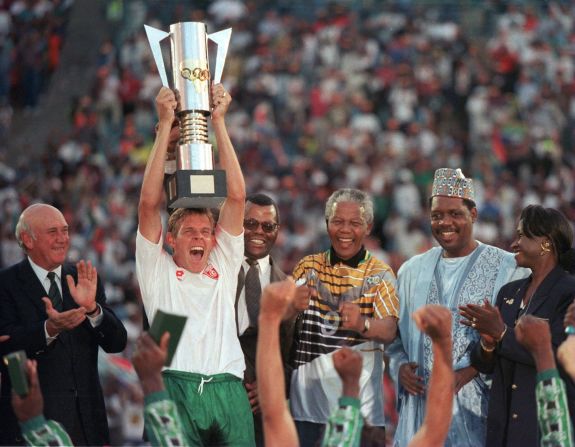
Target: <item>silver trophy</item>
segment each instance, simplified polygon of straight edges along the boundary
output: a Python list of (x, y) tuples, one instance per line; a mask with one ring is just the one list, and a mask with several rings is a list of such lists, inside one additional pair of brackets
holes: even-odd
[[(231, 28), (207, 35), (206, 24), (199, 22), (182, 22), (170, 25), (169, 33), (146, 25), (144, 25), (154, 59), (163, 85), (174, 90), (178, 96), (179, 106), (176, 112), (180, 125), (180, 138), (176, 154), (177, 168), (175, 173), (168, 178), (167, 191), (169, 208), (210, 208), (219, 206), (227, 194), (225, 170), (214, 170), (214, 158), (211, 144), (208, 143), (208, 127), (207, 118), (211, 115), (210, 98), (210, 80), (220, 83), (231, 34)], [(208, 39), (218, 45), (213, 76), (210, 72), (208, 56)], [(167, 53), (171, 56), (164, 62), (163, 49)]]

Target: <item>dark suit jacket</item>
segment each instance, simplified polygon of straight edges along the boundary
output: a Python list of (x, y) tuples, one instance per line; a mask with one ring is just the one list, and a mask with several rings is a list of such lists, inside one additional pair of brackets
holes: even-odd
[[(239, 338), (244, 354), (246, 365), (246, 369), (244, 375), (244, 381), (250, 383), (256, 380), (256, 366), (255, 366), (257, 342), (257, 328), (249, 327)], [(280, 342), (282, 357), (286, 379), (290, 379), (292, 369), (289, 365), (289, 359), (293, 336), (293, 320), (281, 322), (280, 331)], [(282, 281), (287, 277), (285, 273), (279, 269), (272, 258), (270, 257), (271, 272), (270, 275), (270, 282)], [(244, 286), (243, 278), (240, 273), (238, 280), (238, 286), (236, 296), (236, 310), (240, 294)], [(286, 380), (286, 387), (289, 386), (289, 380)]]
[[(17, 350), (25, 350), (28, 358), (37, 359), (39, 379), (44, 398), (44, 413), (46, 417), (61, 422), (68, 431), (72, 431), (75, 418), (81, 421), (88, 445), (109, 445), (109, 436), (105, 406), (97, 368), (98, 348), (102, 347), (107, 352), (120, 352), (125, 348), (127, 340), (126, 330), (121, 322), (106, 304), (106, 297), (99, 278), (96, 299), (104, 314), (101, 324), (93, 328), (87, 318), (82, 324), (70, 331), (60, 333), (55, 341), (47, 345), (44, 330), (44, 323), (47, 318), (44, 302), (40, 299), (48, 294), (32, 269), (30, 262), (26, 259), (19, 263), (0, 271), (0, 334), (11, 335), (10, 340), (0, 344), (0, 355)], [(18, 425), (10, 404), (11, 385), (3, 363), (0, 405), (0, 444), (13, 445), (22, 443)], [(68, 273), (77, 279), (76, 267), (63, 264), (61, 285), (64, 311), (78, 307), (71, 296), (65, 278)]]
[[(251, 383), (256, 380), (256, 360), (257, 338), (258, 333), (257, 328), (249, 327), (239, 338), (240, 343), (243, 351), (246, 365), (246, 369), (244, 373), (244, 382)], [(282, 322), (280, 326), (280, 344), (282, 359), (284, 370), (284, 382), (287, 396), (289, 396), (289, 389), (291, 374), (293, 369), (290, 365), (290, 358), (295, 318), (291, 320)], [(264, 445), (261, 412), (254, 415), (254, 427), (256, 443), (258, 447)], [(272, 258), (270, 257), (271, 272), (270, 275), (270, 282), (274, 282), (283, 280), (287, 277), (285, 273), (279, 269)], [(241, 292), (244, 287), (244, 277), (240, 272), (238, 279), (238, 285), (236, 295), (236, 324), (237, 322), (237, 308), (238, 302)]]
[[(502, 287), (498, 295), (497, 303), (504, 321), (508, 329), (502, 341), (498, 347), (492, 363), (482, 362), (480, 355), (481, 346), (477, 345), (472, 353), (472, 364), (482, 372), (489, 373), (493, 372), (493, 382), (490, 392), (487, 421), (487, 432), (486, 445), (493, 446), (515, 445), (520, 446), (539, 446), (539, 438), (535, 397), (536, 369), (532, 356), (517, 341), (513, 330), (519, 310), (520, 303), (530, 283), (530, 278), (509, 283)], [(563, 323), (565, 312), (575, 295), (575, 277), (568, 274), (559, 267), (555, 267), (546, 277), (533, 296), (526, 313), (549, 320), (554, 353), (565, 338)], [(566, 386), (571, 416), (575, 423), (575, 386), (563, 369), (557, 366)]]

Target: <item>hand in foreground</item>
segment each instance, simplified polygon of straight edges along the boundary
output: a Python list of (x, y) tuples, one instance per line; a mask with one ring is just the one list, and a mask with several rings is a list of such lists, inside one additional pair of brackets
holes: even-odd
[(166, 361), (170, 334), (166, 332), (162, 335), (159, 345), (155, 343), (151, 336), (147, 332), (143, 332), (137, 340), (136, 349), (132, 357), (132, 362), (146, 395), (156, 391), (159, 391), (164, 389), (161, 371)]
[(399, 369), (398, 375), (398, 379), (400, 383), (407, 392), (412, 395), (419, 395), (425, 393), (425, 389), (423, 377), (417, 375), (417, 371), (418, 365), (416, 362), (409, 362), (401, 365)]
[(334, 367), (341, 379), (343, 384), (343, 395), (357, 398), (359, 395), (359, 379), (361, 374), (363, 358), (362, 358), (361, 354), (347, 347), (343, 347), (335, 352), (333, 355), (333, 361)]
[(468, 326), (478, 331), (483, 338), (490, 344), (498, 342), (505, 328), (505, 324), (501, 316), (499, 309), (491, 304), (488, 299), (484, 299), (483, 305), (470, 304), (459, 307), (460, 315), (465, 318), (461, 320), (461, 324)]
[(515, 327), (515, 336), (517, 341), (530, 352), (534, 359), (538, 372), (556, 367), (552, 349), (550, 328), (547, 320), (530, 315), (524, 315), (518, 321)]
[(27, 360), (26, 367), (26, 373), (29, 385), (29, 393), (25, 396), (20, 396), (13, 391), (12, 394), (12, 406), (16, 416), (20, 422), (25, 422), (33, 418), (43, 414), (43, 397), (40, 388), (37, 371), (37, 362), (34, 360)]
[(41, 299), (45, 305), (45, 310), (48, 316), (48, 319), (46, 323), (46, 329), (50, 337), (52, 337), (64, 331), (70, 330), (80, 325), (86, 318), (85, 314), (86, 312), (85, 308), (81, 307), (67, 311), (59, 312), (55, 309), (54, 309), (51, 301), (47, 296)]
[(575, 380), (575, 336), (569, 336), (559, 347), (557, 353), (557, 357), (559, 361), (563, 367), (573, 380)]
[(175, 118), (175, 112), (178, 105), (176, 96), (174, 92), (170, 89), (166, 87), (162, 87), (159, 92), (155, 99), (156, 107), (159, 123), (161, 125), (163, 124), (171, 128), (173, 122)]
[(264, 288), (261, 298), (259, 320), (266, 320), (281, 321), (286, 313), (290, 305), (293, 301), (296, 289), (293, 279), (291, 277), (285, 280), (271, 283)]
[(0, 343), (3, 342), (4, 342), (10, 339), (10, 336), (8, 335), (1, 335), (0, 338)]
[(551, 335), (548, 321), (531, 315), (525, 315), (520, 318), (515, 327), (515, 336), (517, 341), (532, 354), (544, 351), (551, 348)]
[(341, 317), (342, 323), (341, 328), (343, 329), (352, 330), (359, 333), (363, 332), (365, 325), (365, 317), (361, 316), (361, 311), (359, 305), (349, 302), (343, 302), (339, 310)]
[(247, 382), (244, 384), (247, 391), (248, 397), (250, 403), (251, 409), (253, 414), (256, 414), (260, 412), (259, 401), (258, 397), (257, 382), (255, 381), (250, 383)]
[(82, 260), (77, 263), (78, 279), (77, 284), (74, 283), (74, 279), (71, 275), (67, 275), (66, 278), (71, 296), (77, 304), (85, 309), (87, 313), (91, 313), (97, 309), (96, 299), (97, 281), (97, 272), (95, 267), (94, 267), (89, 260), (87, 263)]
[[(420, 308), (411, 315), (419, 330), (431, 338), (433, 344), (438, 347), (447, 354), (451, 355), (451, 330), (452, 320), (451, 313), (446, 307), (438, 305), (427, 305)], [(413, 362), (401, 365), (399, 373), (399, 380), (407, 391), (412, 395), (423, 394), (425, 390), (423, 383), (423, 378), (416, 375), (416, 368), (419, 366)]]
[(213, 84), (211, 89), (212, 101), (212, 120), (219, 120), (223, 119), (227, 111), (232, 99), (229, 93), (227, 92), (222, 84)]
[(427, 305), (420, 308), (413, 313), (412, 317), (420, 331), (421, 331), (430, 337), (433, 342), (438, 342), (451, 341), (451, 330), (452, 320), (451, 313), (446, 307), (438, 305)]

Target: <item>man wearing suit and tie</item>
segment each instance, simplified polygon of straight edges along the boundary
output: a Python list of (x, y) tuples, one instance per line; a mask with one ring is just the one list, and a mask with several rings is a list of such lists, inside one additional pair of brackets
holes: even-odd
[[(107, 305), (104, 291), (95, 269), (89, 262), (80, 261), (76, 267), (64, 263), (69, 247), (69, 227), (63, 215), (58, 209), (46, 204), (34, 204), (23, 211), (16, 228), (16, 238), (27, 256), (24, 260), (0, 272), (0, 333), (10, 335), (9, 339), (0, 345), (0, 355), (17, 350), (25, 350), (29, 358), (37, 359), (40, 385), (44, 396), (45, 416), (62, 423), (75, 445), (109, 445), (109, 434), (102, 390), (99, 381), (97, 363), (99, 346), (107, 352), (120, 352), (126, 347), (127, 335), (124, 326)], [(11, 387), (3, 364), (0, 408), (0, 445), (17, 445), (23, 443), (10, 403)]]
[[(244, 250), (245, 258), (238, 276), (238, 286), (236, 296), (236, 316), (240, 343), (245, 357), (246, 369), (244, 375), (244, 383), (247, 390), (254, 417), (254, 423), (257, 445), (263, 445), (263, 433), (257, 393), (255, 364), (257, 340), (257, 322), (261, 292), (267, 284), (285, 279), (286, 275), (279, 267), (270, 254), (278, 235), (279, 225), (279, 213), (276, 203), (268, 196), (264, 194), (254, 194), (247, 197), (246, 202), (244, 224)], [(283, 364), (287, 379), (292, 371), (288, 366), (288, 359), (291, 347), (294, 320), (284, 321), (281, 326), (280, 339)], [(284, 382), (289, 384), (289, 379)]]

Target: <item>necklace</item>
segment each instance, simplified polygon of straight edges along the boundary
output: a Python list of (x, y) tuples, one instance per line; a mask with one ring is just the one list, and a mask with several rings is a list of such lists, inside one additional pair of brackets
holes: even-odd
[[(520, 305), (518, 314), (516, 320), (515, 318), (515, 322), (516, 324), (520, 317), (528, 313), (528, 311), (534, 295), (535, 295), (537, 289), (535, 289), (535, 290), (531, 295), (528, 300), (526, 305), (525, 305), (523, 300), (521, 300), (521, 304)], [(516, 297), (520, 290), (520, 288), (516, 291), (515, 295)]]

